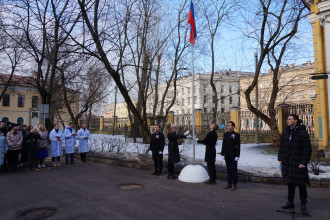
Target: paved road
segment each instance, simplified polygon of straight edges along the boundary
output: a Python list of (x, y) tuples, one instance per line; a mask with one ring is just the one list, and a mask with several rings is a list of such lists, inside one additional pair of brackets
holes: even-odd
[[(101, 219), (181, 219), (232, 219), (268, 219), (291, 219), (291, 217), (274, 211), (286, 201), (286, 186), (280, 185), (271, 185), (239, 182), (239, 190), (235, 192), (223, 189), (225, 182), (219, 179), (217, 185), (191, 184), (166, 179), (166, 175), (158, 177), (150, 175), (151, 171), (112, 166), (91, 162), (87, 164), (80, 164), (72, 166), (62, 166), (58, 168), (30, 171), (23, 170), (16, 173), (0, 172), (0, 220), (6, 220), (17, 219), (20, 214), (27, 210), (42, 207), (52, 207), (57, 209), (57, 214), (47, 219), (77, 219), (81, 220), (86, 219), (96, 220)], [(312, 213), (312, 218), (300, 217), (299, 219), (310, 219), (325, 220), (330, 219), (330, 189), (322, 188), (308, 188), (309, 198), (308, 206)], [(143, 185), (143, 189), (128, 191), (119, 189), (120, 184), (137, 183)], [(296, 197), (296, 205), (299, 206), (299, 201)]]

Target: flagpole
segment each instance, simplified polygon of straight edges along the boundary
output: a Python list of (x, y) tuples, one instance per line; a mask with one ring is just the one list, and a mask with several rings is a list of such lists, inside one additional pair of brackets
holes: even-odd
[(193, 134), (193, 162), (196, 163), (195, 158), (195, 142), (196, 138), (195, 131), (195, 115), (194, 110), (195, 112), (194, 106), (195, 102), (194, 91), (194, 48), (193, 44), (191, 44), (192, 46), (192, 116), (193, 128), (193, 132), (192, 130)]

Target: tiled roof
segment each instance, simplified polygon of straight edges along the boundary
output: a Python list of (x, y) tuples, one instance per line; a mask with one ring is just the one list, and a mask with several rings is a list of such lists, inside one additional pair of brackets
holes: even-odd
[[(9, 87), (25, 87), (34, 88), (35, 83), (33, 78), (32, 77), (17, 75), (13, 75), (11, 80), (10, 83)], [(9, 80), (10, 74), (4, 74), (0, 73), (0, 86), (4, 86), (8, 81)]]

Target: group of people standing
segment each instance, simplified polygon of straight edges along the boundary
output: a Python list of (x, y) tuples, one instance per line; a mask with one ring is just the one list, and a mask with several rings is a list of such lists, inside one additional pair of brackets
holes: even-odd
[[(278, 155), (278, 159), (280, 164), (284, 183), (288, 185), (288, 201), (281, 209), (294, 209), (294, 198), (296, 185), (299, 187), (299, 191), (301, 203), (301, 213), (307, 215), (309, 211), (306, 206), (307, 202), (307, 193), (306, 184), (310, 185), (307, 165), (311, 158), (312, 150), (310, 138), (306, 129), (302, 122), (296, 114), (290, 114), (287, 119), (287, 126), (282, 133)], [(221, 152), (221, 158), (225, 160), (227, 172), (227, 183), (223, 189), (230, 189), (236, 192), (238, 179), (237, 174), (237, 166), (240, 155), (240, 135), (234, 131), (235, 123), (230, 120), (227, 124), (227, 132), (224, 133)], [(209, 184), (216, 184), (216, 169), (215, 165), (216, 157), (216, 145), (218, 138), (217, 131), (219, 126), (215, 123), (210, 126), (210, 131), (203, 140), (196, 139), (197, 143), (206, 145), (205, 156), (205, 160), (210, 178), (204, 183)], [(176, 132), (176, 126), (170, 123), (166, 126), (167, 130), (168, 146), (168, 179), (174, 180), (178, 177), (174, 175), (174, 164), (180, 161), (178, 139), (183, 138), (191, 138), (188, 131), (181, 135)], [(151, 137), (150, 146), (154, 163), (155, 170), (151, 175), (162, 175), (163, 159), (163, 154), (165, 142), (165, 136), (160, 132), (160, 128), (158, 125)]]
[[(225, 160), (227, 168), (227, 184), (224, 189), (232, 189), (234, 192), (237, 188), (237, 164), (240, 154), (240, 135), (234, 131), (235, 123), (230, 120), (227, 124), (227, 131), (224, 136), (221, 153), (223, 159)], [(216, 184), (216, 168), (215, 164), (216, 158), (216, 145), (218, 138), (217, 130), (220, 128), (215, 123), (210, 126), (210, 131), (203, 140), (196, 139), (197, 143), (206, 145), (205, 157), (205, 161), (207, 164), (208, 171), (210, 178), (205, 184)], [(167, 178), (173, 180), (178, 179), (174, 172), (174, 164), (180, 161), (178, 139), (183, 138), (191, 138), (188, 130), (183, 134), (178, 134), (176, 131), (176, 125), (171, 123), (166, 126), (167, 130), (168, 146), (168, 161), (167, 166), (168, 174)], [(155, 170), (151, 175), (162, 175), (163, 159), (163, 154), (165, 142), (165, 136), (160, 131), (160, 127), (156, 125), (155, 132), (151, 136), (150, 145), (150, 149), (152, 152), (152, 156), (154, 163)]]
[(86, 153), (89, 152), (89, 146), (88, 141), (90, 138), (90, 133), (85, 122), (83, 123), (81, 129), (76, 133), (74, 129), (74, 124), (70, 122), (63, 133), (59, 128), (59, 124), (55, 124), (54, 128), (49, 134), (44, 125), (42, 124), (39, 125), (39, 130), (30, 125), (30, 126), (23, 125), (21, 130), (19, 130), (19, 125), (10, 123), (6, 126), (5, 122), (1, 121), (0, 124), (0, 167), (7, 168), (11, 171), (15, 171), (20, 167), (25, 167), (29, 169), (42, 168), (46, 168), (45, 161), (49, 154), (52, 159), (52, 166), (60, 166), (60, 158), (63, 154), (63, 142), (65, 141), (66, 164), (74, 164), (74, 157), (76, 140), (79, 140), (79, 151), (82, 162), (86, 163)]

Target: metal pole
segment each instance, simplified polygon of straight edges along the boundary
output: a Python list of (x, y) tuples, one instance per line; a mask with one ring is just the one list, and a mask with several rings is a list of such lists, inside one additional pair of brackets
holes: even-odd
[(114, 108), (114, 114), (113, 118), (114, 116), (113, 125), (113, 137), (115, 135), (116, 123), (116, 110), (117, 96), (117, 85), (115, 88), (115, 93)]
[[(255, 143), (258, 144), (259, 144), (259, 120), (257, 114), (255, 117)], [(259, 100), (257, 99), (259, 99), (258, 94), (258, 77), (257, 80), (255, 91), (256, 101), (255, 106), (256, 104), (256, 108), (258, 111), (258, 104)], [(255, 74), (257, 70), (258, 56), (257, 51), (254, 55), (255, 57)]]
[(193, 130), (193, 159), (195, 164), (195, 141), (196, 137), (195, 132), (195, 123), (194, 104), (195, 100), (194, 93), (194, 47), (192, 43), (192, 114)]

